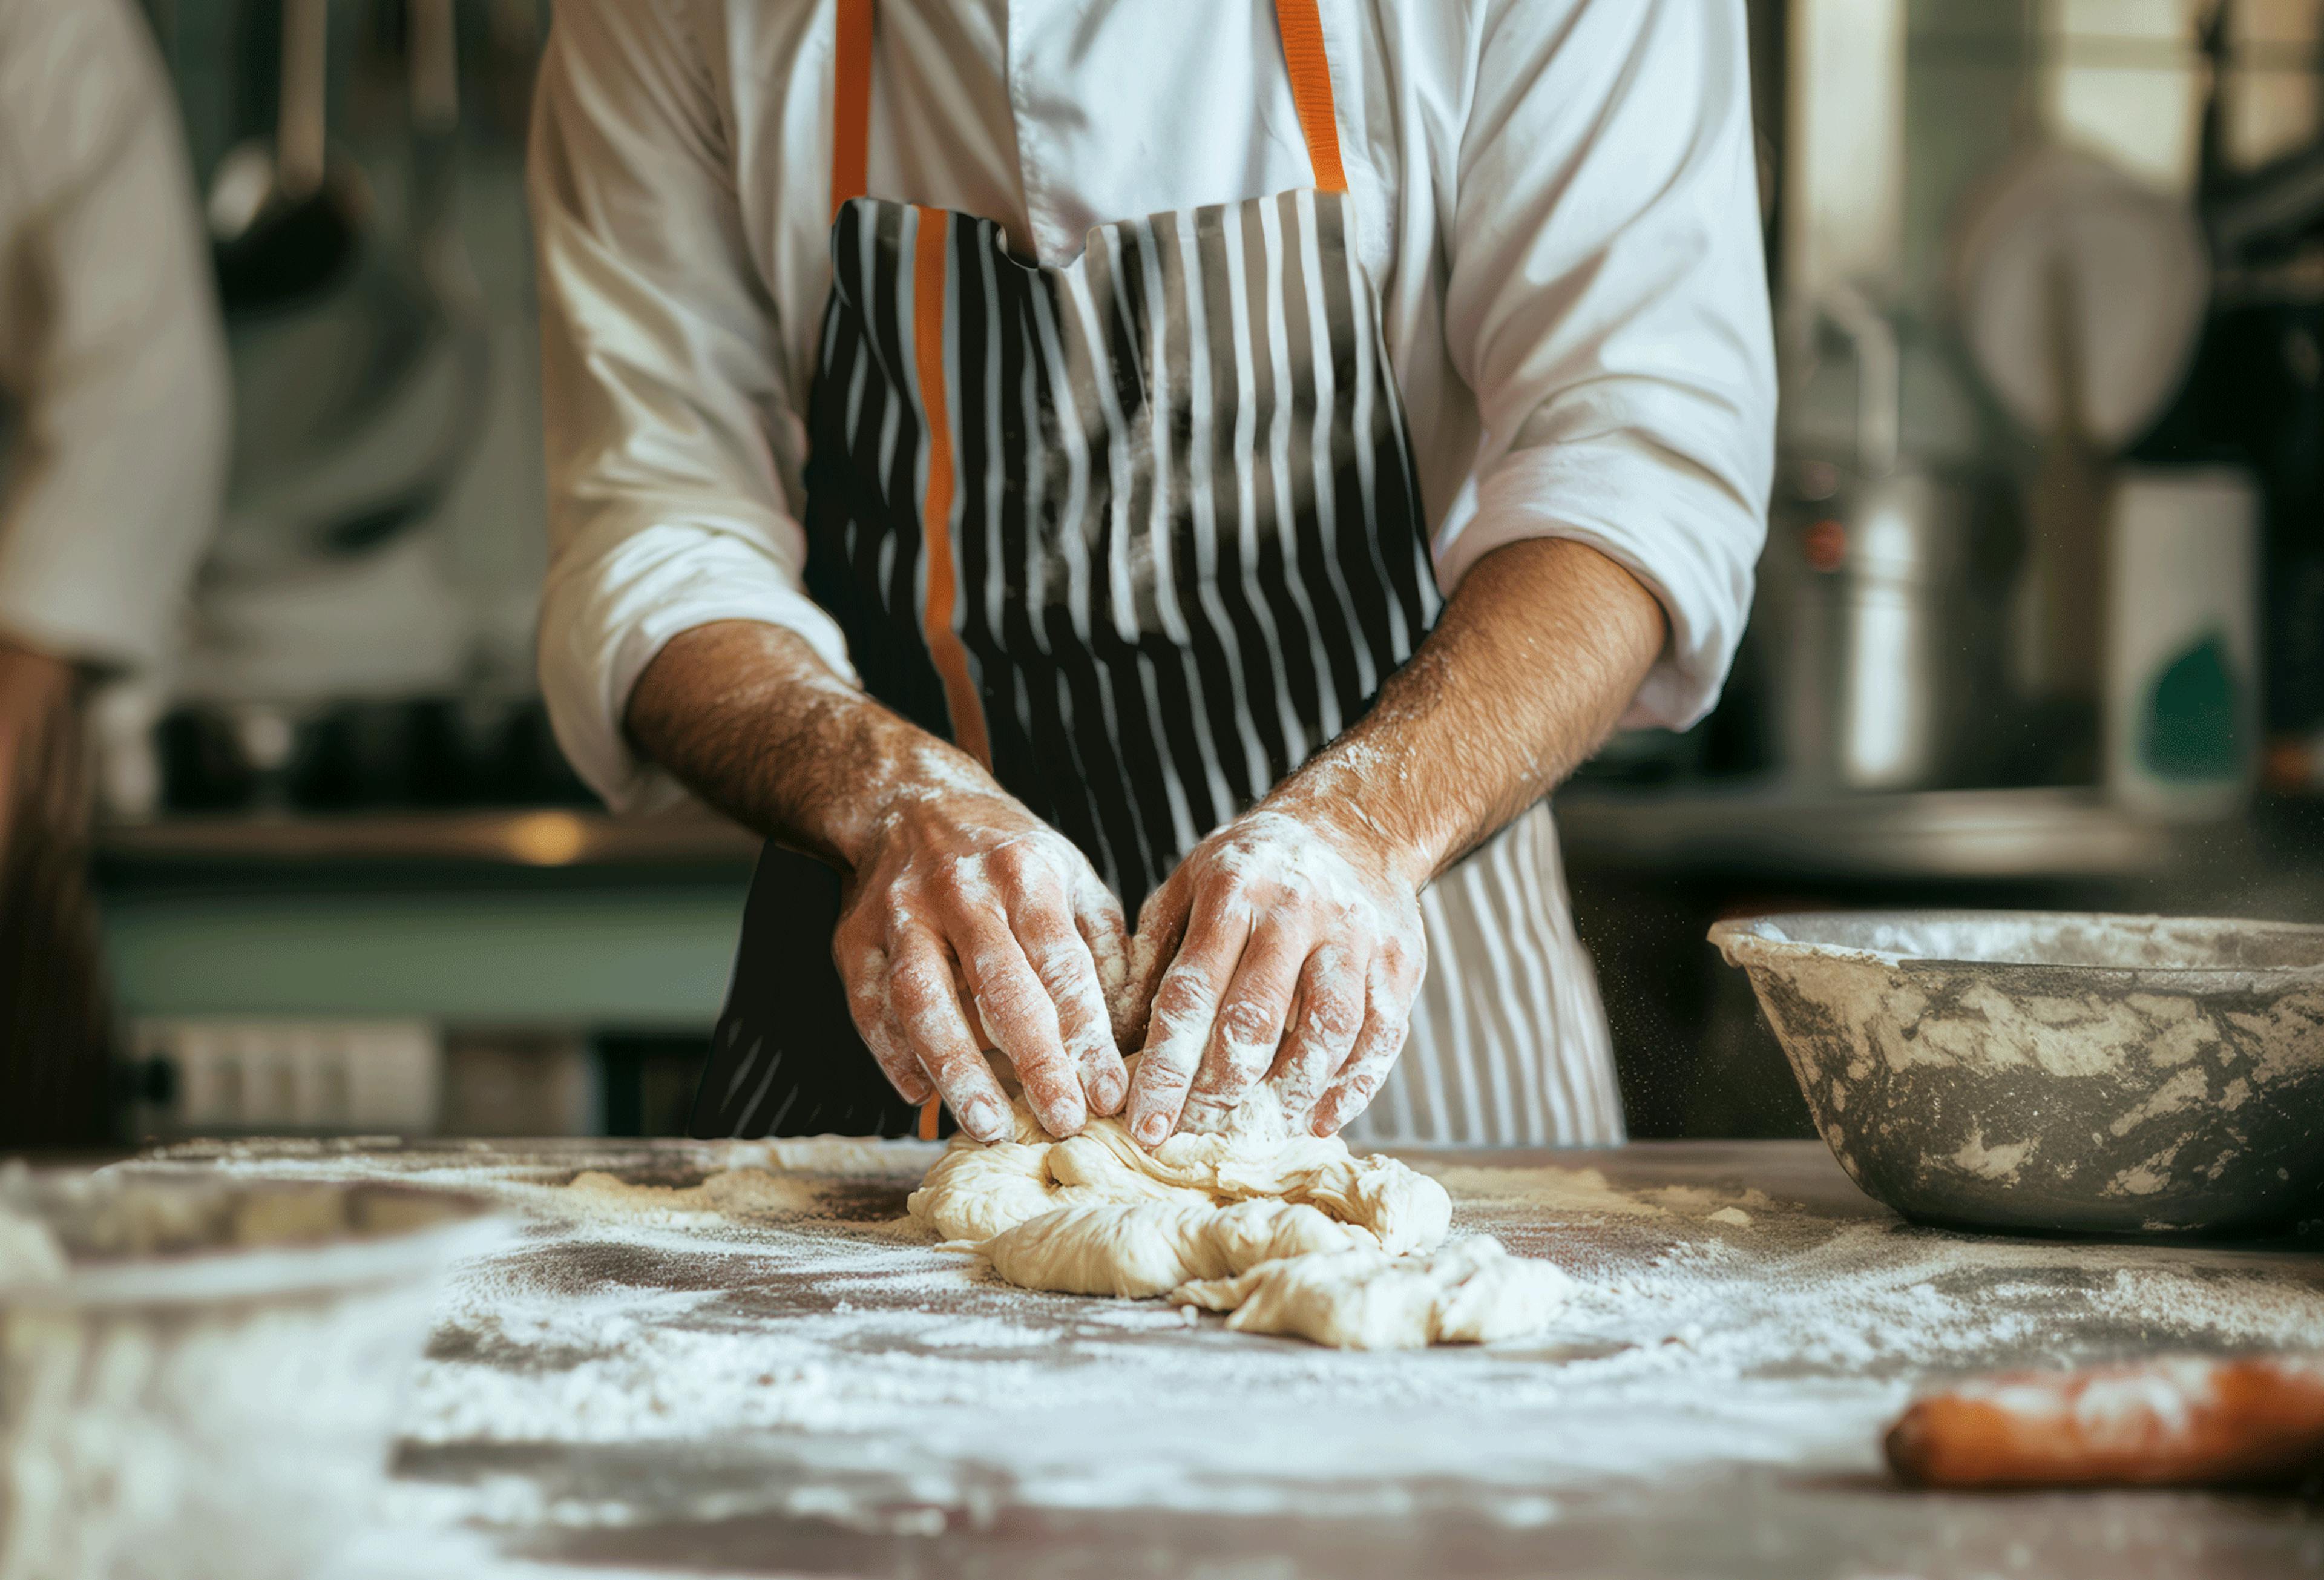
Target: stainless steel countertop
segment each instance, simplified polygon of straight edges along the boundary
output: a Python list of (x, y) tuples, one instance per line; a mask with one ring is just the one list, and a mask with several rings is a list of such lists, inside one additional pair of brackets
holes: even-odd
[[(909, 1576), (1327, 1576), (1702, 1574), (1805, 1580), (1899, 1575), (2251, 1577), (2324, 1573), (2324, 1508), (2293, 1499), (2168, 1492), (1974, 1497), (1903, 1492), (1886, 1479), (1874, 1446), (1881, 1425), (1929, 1372), (2324, 1338), (2324, 1259), (2316, 1244), (2156, 1245), (1981, 1239), (1909, 1227), (1858, 1193), (1819, 1145), (1647, 1142), (1594, 1151), (1410, 1155), (1425, 1166), (1588, 1169), (1562, 1206), (1477, 1174), (1453, 1179), (1459, 1222), (1633, 1297), (1618, 1331), (1567, 1331), (1489, 1348), (1356, 1356), (1179, 1322), (1156, 1307), (1010, 1290), (881, 1234), (929, 1151), (903, 1145), (886, 1171), (829, 1180), (825, 1216), (629, 1230), (597, 1220), (539, 1231), (499, 1260), (475, 1267), (440, 1318), (420, 1405), (431, 1428), (398, 1456), (414, 1553), (462, 1520), (496, 1564), (521, 1562), (525, 1577), (623, 1572)], [(582, 1167), (673, 1184), (767, 1157), (748, 1143), (613, 1142), (217, 1145), (176, 1150), (246, 1169), (385, 1175), (470, 1187), (492, 1175), (540, 1204)], [(616, 1317), (634, 1343), (708, 1377), (749, 1356), (743, 1387), (801, 1378), (823, 1415), (707, 1430), (565, 1421), (561, 1378), (615, 1361), (558, 1326), (567, 1310)], [(467, 1426), (465, 1395), (538, 1382), (548, 1413)], [(1084, 1452), (1140, 1471), (1136, 1492), (1075, 1472)], [(1801, 1328), (1812, 1337), (1773, 1361), (1738, 1335)], [(1895, 1313), (1948, 1312), (1953, 1338), (1933, 1343)], [(659, 1394), (679, 1380), (645, 1370), (628, 1385)], [(1832, 1283), (1834, 1246), (1868, 1274)], [(360, 1580), (403, 1573), (376, 1555)]]

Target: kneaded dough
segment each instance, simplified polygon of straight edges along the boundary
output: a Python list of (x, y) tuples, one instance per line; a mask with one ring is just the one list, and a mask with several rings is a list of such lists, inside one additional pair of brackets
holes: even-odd
[(1263, 1087), (1218, 1134), (1176, 1134), (1148, 1153), (1116, 1118), (1093, 1118), (1079, 1136), (1055, 1141), (1019, 1099), (1014, 1140), (987, 1144), (956, 1134), (907, 1206), (953, 1244), (984, 1255), (1002, 1279), (1022, 1287), (1077, 1294), (1171, 1298), (1233, 1314), (1229, 1325), (1242, 1331), (1289, 1333), (1342, 1347), (1404, 1347), (1504, 1337), (1537, 1328), (1563, 1306), (1569, 1284), (1553, 1267), (1512, 1257), (1490, 1237), (1470, 1238), (1431, 1257), (1449, 1231), (1450, 1198), (1441, 1184), (1388, 1157), (1352, 1155), (1342, 1140), (1290, 1134)]
[(1226, 1326), (1236, 1330), (1293, 1334), (1336, 1347), (1375, 1349), (1492, 1341), (1537, 1331), (1564, 1308), (1572, 1289), (1567, 1275), (1545, 1262), (1513, 1257), (1490, 1236), (1474, 1236), (1427, 1255), (1389, 1256), (1376, 1250), (1355, 1249), (1266, 1261), (1234, 1278), (1190, 1282), (1172, 1291), (1172, 1300), (1231, 1313)]
[(1157, 1297), (1198, 1280), (1220, 1280), (1280, 1259), (1358, 1250), (1379, 1256), (1377, 1241), (1366, 1232), (1335, 1221), (1315, 1207), (1273, 1199), (1251, 1199), (1220, 1207), (1209, 1202), (1090, 1202), (1057, 1209), (1002, 1232), (979, 1247), (1003, 1279), (1023, 1287), (1062, 1292), (1134, 1298)]

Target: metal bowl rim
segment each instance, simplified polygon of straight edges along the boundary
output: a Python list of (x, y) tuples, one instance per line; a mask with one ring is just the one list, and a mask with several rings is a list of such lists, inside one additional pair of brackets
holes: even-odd
[(1783, 936), (1769, 930), (1835, 920), (1914, 922), (1959, 921), (2152, 923), (2246, 929), (2279, 937), (2310, 937), (2324, 946), (2324, 925), (2239, 918), (2167, 915), (2153, 913), (1953, 909), (1912, 910), (1873, 909), (1768, 914), (1722, 920), (1710, 929), (1709, 938), (1731, 965), (1747, 966), (1755, 958), (1816, 958), (1899, 967), (2109, 975), (2144, 981), (2184, 977), (2202, 979), (2223, 985), (2233, 979), (2289, 984), (2324, 981), (2324, 959), (2305, 966), (2090, 965), (2069, 962), (1979, 959), (1961, 956), (1912, 955)]
[[(513, 1241), (522, 1227), (519, 1219), (487, 1196), (466, 1190), (443, 1190), (397, 1181), (268, 1176), (233, 1182), (245, 1187), (324, 1186), (428, 1200), (446, 1207), (444, 1215), (428, 1223), (308, 1243), (293, 1242), (253, 1246), (211, 1245), (147, 1255), (71, 1260), (63, 1280), (0, 1285), (0, 1314), (14, 1309), (180, 1308), (346, 1293), (407, 1282), (459, 1260), (487, 1253)], [(181, 1171), (161, 1169), (154, 1172), (165, 1179)]]

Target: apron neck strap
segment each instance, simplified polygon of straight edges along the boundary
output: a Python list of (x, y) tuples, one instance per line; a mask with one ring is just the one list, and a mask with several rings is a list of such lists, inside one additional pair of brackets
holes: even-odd
[(1308, 149), (1316, 189), (1327, 192), (1345, 192), (1347, 184), (1340, 152), (1333, 91), (1317, 0), (1276, 0), (1276, 10), (1297, 114)]
[[(848, 200), (866, 195), (872, 88), (872, 48), (875, 0), (837, 0), (837, 23), (834, 69), (835, 108), (831, 189), (833, 217)], [(1341, 157), (1333, 91), (1317, 0), (1276, 0), (1276, 11), (1296, 110), (1310, 156), (1315, 188), (1327, 192), (1344, 192), (1348, 188)]]
[(872, 83), (872, 42), (875, 0), (837, 0), (837, 23), (834, 69), (835, 108), (831, 189), (833, 218), (847, 201), (866, 195)]

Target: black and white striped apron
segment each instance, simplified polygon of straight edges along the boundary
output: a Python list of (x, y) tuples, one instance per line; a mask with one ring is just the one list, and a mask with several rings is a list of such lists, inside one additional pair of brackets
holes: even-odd
[[(1054, 268), (1023, 262), (991, 220), (861, 196), (870, 98), (871, 0), (840, 0), (832, 288), (808, 408), (807, 589), (841, 624), (864, 687), (899, 713), (986, 761), (1001, 784), (1083, 849), (1132, 915), (1183, 855), (1354, 722), (1441, 610), (1416, 472), (1374, 293), (1357, 253), (1314, 0), (1277, 0), (1286, 59), (1318, 180), (1314, 189), (1099, 226), (1076, 261)], [(1431, 958), (1405, 1055), (1353, 1134), (1376, 1141), (1572, 1142), (1618, 1140), (1622, 1129), (1602, 1012), (1569, 914), (1553, 824), (1542, 805), (1438, 880), (1422, 899)], [(916, 1121), (854, 1034), (830, 950), (840, 886), (828, 868), (770, 845), (761, 857), (732, 986), (693, 1117), (695, 1134), (910, 1133)]]

